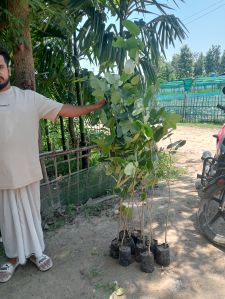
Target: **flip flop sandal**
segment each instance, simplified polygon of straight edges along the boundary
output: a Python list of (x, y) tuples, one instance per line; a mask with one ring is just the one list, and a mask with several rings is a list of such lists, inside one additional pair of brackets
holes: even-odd
[[(8, 263), (3, 264), (0, 268), (0, 283), (3, 283), (9, 281), (12, 277), (15, 270), (19, 264), (19, 263), (18, 261), (15, 265), (13, 264), (8, 262)], [(3, 274), (2, 276), (1, 278), (1, 274)]]
[[(45, 271), (49, 270), (51, 267), (52, 269), (53, 263), (50, 257), (46, 255), (43, 254), (41, 257), (37, 258), (30, 257), (29, 260), (36, 265), (39, 270), (44, 272)], [(47, 261), (49, 265), (47, 266), (46, 267), (46, 263)]]

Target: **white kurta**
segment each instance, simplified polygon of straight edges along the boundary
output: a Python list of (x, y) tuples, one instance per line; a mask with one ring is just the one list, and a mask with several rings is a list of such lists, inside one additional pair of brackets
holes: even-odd
[(20, 265), (26, 263), (26, 259), (33, 254), (39, 258), (42, 254), (45, 247), (43, 238), (43, 234), (41, 225), (40, 208), (40, 184), (38, 181), (27, 186), (18, 189), (8, 190), (0, 190), (0, 227), (6, 256), (10, 258), (18, 257)]
[(34, 254), (39, 258), (42, 254), (44, 247), (43, 234), (41, 226), (40, 207), (40, 181), (42, 177), (41, 168), (39, 160), (38, 138), (39, 120), (43, 118), (54, 120), (57, 116), (63, 105), (47, 98), (31, 90), (22, 90), (16, 87), (10, 87), (10, 89), (0, 93), (0, 228), (6, 255), (10, 258), (18, 257), (20, 264), (24, 264), (30, 255)]

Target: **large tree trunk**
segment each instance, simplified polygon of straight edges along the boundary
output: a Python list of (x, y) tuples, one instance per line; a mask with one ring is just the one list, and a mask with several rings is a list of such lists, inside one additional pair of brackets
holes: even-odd
[(32, 46), (30, 30), (29, 21), (29, 0), (8, 0), (8, 9), (10, 13), (18, 19), (18, 26), (14, 22), (12, 30), (14, 36), (12, 36), (14, 43), (13, 57), (13, 61), (15, 66), (15, 71), (16, 85), (23, 89), (30, 89), (35, 90), (35, 78), (34, 65), (32, 51)]

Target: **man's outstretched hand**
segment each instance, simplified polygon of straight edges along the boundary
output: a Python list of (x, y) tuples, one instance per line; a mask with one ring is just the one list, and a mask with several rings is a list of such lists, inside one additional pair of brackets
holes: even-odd
[(58, 114), (59, 116), (68, 117), (77, 117), (88, 114), (89, 113), (97, 110), (101, 108), (105, 105), (107, 101), (104, 99), (101, 100), (93, 104), (81, 106), (75, 106), (68, 104), (64, 104), (59, 113)]
[(99, 100), (99, 101), (95, 103), (96, 108), (99, 109), (104, 106), (107, 102), (107, 100), (105, 99), (101, 99), (103, 100)]

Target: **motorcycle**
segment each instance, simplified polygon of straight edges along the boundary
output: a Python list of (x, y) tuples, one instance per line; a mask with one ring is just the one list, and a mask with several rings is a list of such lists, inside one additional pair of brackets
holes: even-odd
[[(197, 175), (198, 180), (196, 183), (196, 188), (198, 192), (200, 199), (200, 203), (197, 215), (200, 231), (205, 235), (208, 240), (217, 245), (225, 247), (225, 124), (223, 124), (219, 131), (216, 135), (212, 135), (216, 138), (216, 153), (214, 157), (209, 151), (203, 152), (201, 159), (203, 160), (203, 164), (202, 173)], [(219, 105), (218, 103), (217, 107), (225, 113), (225, 106)], [(223, 88), (223, 92), (225, 95), (225, 88)]]

